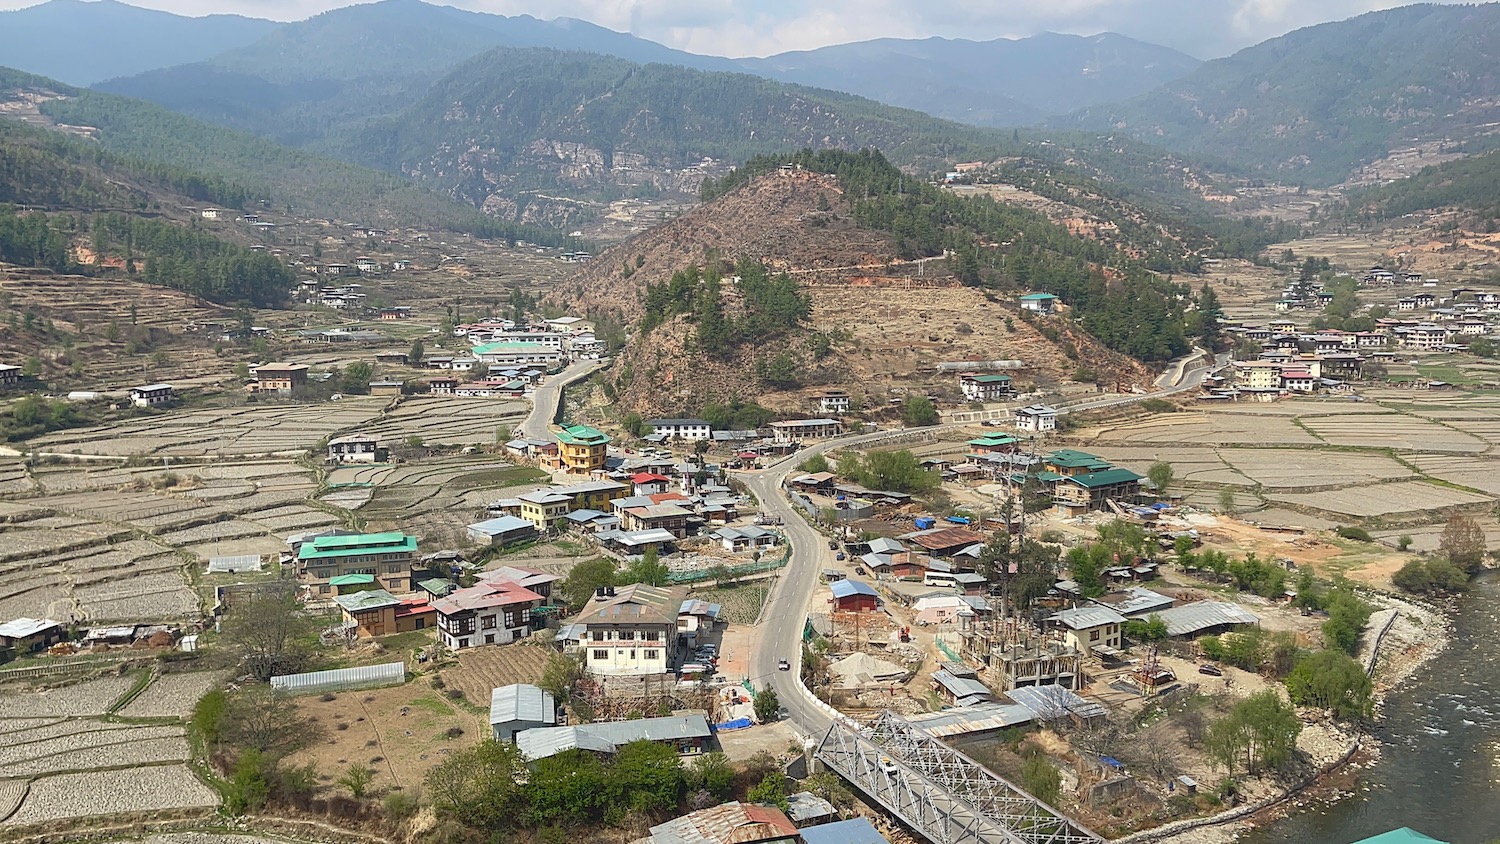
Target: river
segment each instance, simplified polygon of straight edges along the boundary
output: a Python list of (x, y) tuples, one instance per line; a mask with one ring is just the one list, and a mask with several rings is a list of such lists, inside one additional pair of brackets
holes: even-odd
[(1383, 745), (1379, 762), (1361, 774), (1361, 792), (1334, 804), (1304, 811), (1241, 838), (1242, 844), (1346, 844), (1405, 825), (1452, 844), (1483, 844), (1500, 839), (1500, 653), (1500, 577), (1490, 575), (1476, 582), (1460, 605), (1451, 646), (1429, 663), (1399, 691), (1387, 697), (1383, 720), (1375, 732)]

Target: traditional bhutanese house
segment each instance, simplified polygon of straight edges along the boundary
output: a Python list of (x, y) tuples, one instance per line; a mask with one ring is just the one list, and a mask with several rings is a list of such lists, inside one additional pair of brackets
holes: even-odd
[(968, 441), (968, 453), (971, 458), (979, 458), (994, 454), (1007, 454), (1016, 451), (1018, 442), (1017, 438), (1007, 434), (991, 433)]
[(1133, 504), (1139, 495), (1141, 476), (1127, 469), (1119, 468), (1109, 468), (1100, 471), (1065, 476), (1058, 481), (1053, 490), (1054, 506), (1059, 512), (1068, 516), (1075, 516), (1106, 509), (1108, 501), (1112, 500), (1119, 504)]
[(1045, 456), (1043, 463), (1044, 468), (1061, 476), (1071, 476), (1103, 471), (1112, 468), (1112, 464), (1100, 457), (1084, 452), (1071, 449), (1059, 449)]
[(952, 556), (977, 543), (983, 543), (986, 537), (969, 529), (954, 527), (944, 527), (910, 533), (899, 537), (904, 541), (909, 542), (923, 549), (933, 556), (942, 557)]

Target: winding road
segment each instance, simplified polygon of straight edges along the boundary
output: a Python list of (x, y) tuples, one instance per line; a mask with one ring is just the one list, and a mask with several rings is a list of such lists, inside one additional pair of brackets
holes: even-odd
[[(736, 475), (759, 500), (761, 510), (781, 518), (791, 551), (788, 563), (773, 585), (760, 621), (762, 633), (752, 646), (749, 680), (758, 688), (768, 686), (774, 690), (790, 725), (806, 739), (822, 739), (838, 713), (815, 697), (800, 680), (802, 637), (812, 595), (816, 591), (818, 574), (831, 558), (826, 537), (813, 528), (784, 493), (782, 483), (795, 466), (812, 456), (837, 448), (858, 446), (901, 435), (961, 426), (967, 422), (923, 428), (850, 435), (817, 443), (760, 470)], [(1069, 413), (1123, 405), (1198, 389), (1213, 367), (1203, 362), (1199, 353), (1173, 362), (1158, 382), (1159, 389), (1144, 394), (1114, 395), (1070, 405), (1064, 411)], [(792, 671), (778, 671), (776, 662), (783, 657), (791, 661)]]
[(544, 383), (538, 386), (533, 395), (533, 408), (520, 425), (515, 435), (531, 439), (556, 439), (549, 430), (558, 408), (565, 386), (585, 377), (605, 365), (605, 361), (589, 360), (575, 362), (559, 373), (546, 379)]

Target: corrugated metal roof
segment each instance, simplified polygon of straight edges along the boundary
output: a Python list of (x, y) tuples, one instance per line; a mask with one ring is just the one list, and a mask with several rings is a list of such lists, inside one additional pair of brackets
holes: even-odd
[(1028, 708), (1017, 703), (996, 703), (979, 704), (962, 708), (909, 716), (908, 721), (936, 737), (949, 737), (1002, 729), (1030, 722), (1035, 714)]
[(1058, 685), (1043, 685), (1012, 689), (1006, 693), (1010, 698), (1030, 710), (1037, 719), (1053, 720), (1065, 717), (1071, 712), (1088, 717), (1105, 713), (1105, 709), (1100, 704), (1086, 700), (1070, 690)]
[(887, 840), (880, 834), (866, 818), (858, 817), (847, 820), (812, 826), (799, 830), (805, 844), (888, 844)]
[(1166, 623), (1169, 635), (1174, 636), (1190, 635), (1199, 631), (1222, 625), (1251, 625), (1260, 623), (1259, 617), (1235, 603), (1213, 601), (1203, 601), (1183, 605), (1162, 611), (1156, 614)]
[(1125, 618), (1115, 611), (1106, 607), (1090, 606), (1060, 611), (1051, 616), (1049, 620), (1062, 624), (1074, 630), (1088, 629), (1112, 623), (1119, 624), (1124, 623)]
[(835, 598), (842, 598), (851, 597), (857, 594), (872, 596), (877, 596), (876, 589), (861, 581), (846, 579), (833, 583), (831, 587), (832, 593)]
[(650, 841), (654, 844), (747, 844), (758, 842), (796, 839), (798, 831), (792, 823), (778, 808), (738, 803), (732, 801), (671, 820), (651, 828)]
[(976, 679), (971, 679), (956, 677), (944, 669), (939, 669), (932, 674), (932, 681), (942, 686), (957, 699), (968, 699), (972, 702), (975, 698), (982, 698), (993, 699), (993, 692), (981, 682)]
[(705, 738), (712, 734), (705, 715), (686, 715), (608, 722), (559, 727), (547, 727), (524, 730), (516, 735), (516, 746), (528, 760), (546, 758), (571, 749), (581, 749), (612, 754), (618, 746), (639, 740), (664, 741), (691, 738)]
[(493, 689), (490, 711), (490, 724), (515, 723), (527, 723), (555, 725), (557, 708), (552, 695), (536, 686), (528, 684), (514, 684)]

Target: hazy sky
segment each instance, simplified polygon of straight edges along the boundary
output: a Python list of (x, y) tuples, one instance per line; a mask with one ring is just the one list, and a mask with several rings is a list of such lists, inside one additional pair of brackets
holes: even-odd
[[(1403, 4), (1379, 0), (451, 0), (447, 5), (500, 14), (530, 14), (539, 18), (576, 17), (696, 53), (733, 56), (762, 55), (880, 37), (910, 38), (936, 36), (982, 39), (1023, 36), (1046, 30), (1084, 34), (1113, 31), (1173, 47), (1204, 59), (1216, 57), (1300, 27)], [(350, 5), (349, 0), (125, 0), (130, 3), (192, 16), (222, 12), (293, 21), (338, 6)], [(33, 5), (34, 0), (0, 0), (0, 10)]]

